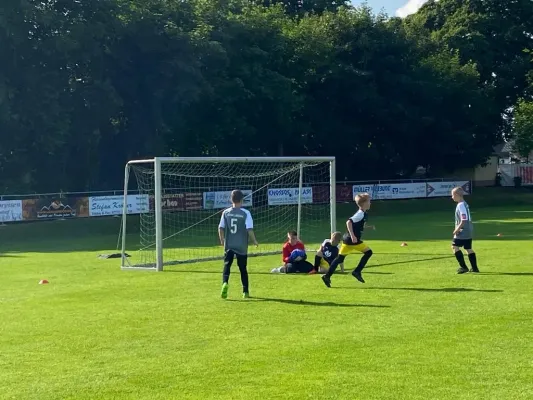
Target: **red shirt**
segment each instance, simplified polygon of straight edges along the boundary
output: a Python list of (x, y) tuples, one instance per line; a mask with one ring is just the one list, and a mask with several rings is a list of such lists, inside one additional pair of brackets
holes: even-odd
[(295, 245), (291, 245), (291, 243), (290, 242), (286, 242), (283, 246), (282, 255), (284, 264), (289, 262), (289, 258), (293, 250), (298, 249), (304, 250), (305, 252), (305, 247), (303, 243), (304, 242), (298, 241)]

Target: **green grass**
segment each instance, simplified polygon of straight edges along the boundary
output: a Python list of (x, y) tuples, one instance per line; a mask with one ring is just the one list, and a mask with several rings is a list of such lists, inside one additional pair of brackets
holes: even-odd
[[(371, 219), (378, 229), (365, 234), (375, 254), (364, 273), (367, 284), (361, 285), (349, 275), (335, 274), (330, 290), (323, 285), (318, 276), (269, 275), (270, 268), (279, 265), (279, 256), (250, 259), (251, 299), (241, 299), (238, 269), (234, 267), (228, 301), (220, 300), (221, 264), (214, 262), (176, 266), (163, 273), (119, 271), (119, 260), (99, 260), (97, 254), (115, 249), (119, 220), (114, 218), (12, 225), (0, 229), (0, 399), (91, 399), (447, 399), (533, 399), (532, 264), (533, 214), (530, 193), (513, 194), (513, 205), (508, 205), (510, 192), (482, 192), (469, 199), (477, 233), (475, 244), (482, 275), (455, 275), (456, 263), (448, 247), (453, 226), (453, 204), (447, 199), (375, 203)], [(346, 265), (352, 268), (358, 257), (349, 256)], [(39, 279), (49, 279), (50, 285), (38, 285)], [(410, 245), (400, 247), (402, 240)]]

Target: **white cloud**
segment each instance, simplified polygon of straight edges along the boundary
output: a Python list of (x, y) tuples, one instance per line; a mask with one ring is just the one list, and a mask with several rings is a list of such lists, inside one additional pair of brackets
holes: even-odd
[(396, 16), (403, 18), (409, 15), (417, 12), (418, 10), (427, 0), (410, 0), (404, 5), (396, 10)]

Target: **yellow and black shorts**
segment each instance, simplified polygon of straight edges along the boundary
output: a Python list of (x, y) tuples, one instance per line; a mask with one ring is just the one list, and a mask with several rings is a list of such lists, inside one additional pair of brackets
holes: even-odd
[(342, 243), (342, 244), (339, 251), (339, 255), (346, 256), (352, 254), (359, 253), (363, 253), (367, 251), (369, 247), (363, 242), (354, 245), (352, 244), (348, 244)]
[(320, 261), (320, 267), (325, 269), (329, 269), (330, 265), (326, 260), (322, 257)]

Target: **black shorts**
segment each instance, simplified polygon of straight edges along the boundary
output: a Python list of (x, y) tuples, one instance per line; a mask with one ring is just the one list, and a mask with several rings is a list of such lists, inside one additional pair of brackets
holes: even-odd
[(456, 247), (462, 247), (466, 250), (471, 250), (472, 248), (472, 239), (464, 239), (454, 238), (452, 241), (452, 245)]
[(235, 257), (237, 260), (237, 264), (240, 268), (247, 267), (247, 255), (243, 255), (236, 253), (232, 250), (226, 250), (224, 258), (224, 262), (227, 263), (231, 266)]
[(358, 245), (364, 242), (359, 238), (357, 243), (354, 243), (351, 238), (350, 234), (347, 233), (343, 235), (343, 241), (342, 239), (343, 244), (350, 246)]

